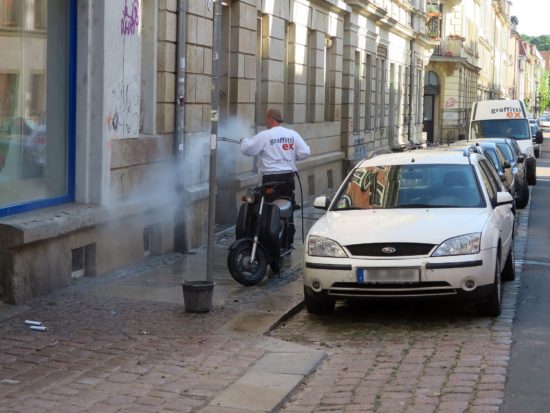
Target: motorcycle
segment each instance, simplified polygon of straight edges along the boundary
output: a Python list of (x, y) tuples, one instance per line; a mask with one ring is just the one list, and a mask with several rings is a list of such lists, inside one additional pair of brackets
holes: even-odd
[(243, 203), (240, 207), (236, 225), (236, 239), (229, 248), (227, 264), (232, 277), (238, 282), (246, 286), (251, 286), (260, 283), (266, 274), (268, 265), (274, 274), (280, 273), (285, 255), (291, 254), (292, 248), (289, 236), (290, 228), (293, 224), (291, 220), (294, 208), (290, 198), (279, 195), (282, 182), (270, 182), (247, 190), (242, 199)]

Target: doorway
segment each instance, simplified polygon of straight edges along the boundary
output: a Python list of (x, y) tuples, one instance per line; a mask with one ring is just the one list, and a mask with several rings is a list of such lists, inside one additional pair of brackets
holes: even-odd
[(438, 114), (436, 110), (440, 89), (440, 84), (438, 75), (432, 71), (427, 71), (425, 75), (424, 84), (423, 121), (423, 130), (426, 134), (427, 142), (432, 144), (437, 142), (436, 135), (436, 121), (438, 117)]

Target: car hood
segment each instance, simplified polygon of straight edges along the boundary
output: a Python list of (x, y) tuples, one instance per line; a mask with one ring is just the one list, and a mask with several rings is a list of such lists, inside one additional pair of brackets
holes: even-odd
[(336, 241), (342, 245), (350, 245), (362, 243), (395, 242), (406, 242), (438, 244), (450, 238), (469, 233), (482, 232), (489, 215), (484, 208), (426, 208), (409, 210), (399, 209), (373, 210), (329, 211), (314, 224), (309, 234), (325, 237)]

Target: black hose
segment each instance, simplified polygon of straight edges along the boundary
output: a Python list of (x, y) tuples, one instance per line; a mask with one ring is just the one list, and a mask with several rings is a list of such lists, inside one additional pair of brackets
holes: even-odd
[(301, 205), (301, 213), (302, 223), (301, 227), (302, 237), (302, 241), (305, 245), (304, 225), (304, 215), (303, 196), (303, 190), (300, 178), (298, 171), (295, 172), (299, 185), (300, 189)]

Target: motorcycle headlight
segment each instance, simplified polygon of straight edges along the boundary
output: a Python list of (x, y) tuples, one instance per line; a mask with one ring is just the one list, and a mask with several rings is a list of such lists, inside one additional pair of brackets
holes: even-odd
[(433, 257), (442, 256), (465, 255), (479, 253), (480, 249), (481, 233), (471, 233), (449, 239), (440, 244), (432, 255)]
[(341, 246), (335, 241), (327, 238), (316, 236), (310, 236), (308, 239), (308, 254), (311, 256), (328, 257), (343, 258), (347, 257), (347, 255)]
[(249, 204), (253, 204), (255, 201), (256, 194), (254, 190), (250, 189), (248, 189), (245, 194), (243, 198), (244, 201)]

